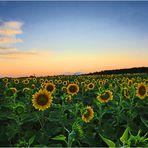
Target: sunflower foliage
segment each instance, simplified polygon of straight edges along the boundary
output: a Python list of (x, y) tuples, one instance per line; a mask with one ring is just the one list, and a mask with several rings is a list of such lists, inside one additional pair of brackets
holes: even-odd
[(0, 119), (1, 123), (0, 130), (0, 146), (3, 147), (108, 147), (148, 147), (148, 119), (147, 121), (148, 112), (147, 108), (148, 104), (148, 76), (147, 72), (142, 74), (128, 74), (96, 75), (64, 76), (33, 77), (19, 78), (0, 78)]

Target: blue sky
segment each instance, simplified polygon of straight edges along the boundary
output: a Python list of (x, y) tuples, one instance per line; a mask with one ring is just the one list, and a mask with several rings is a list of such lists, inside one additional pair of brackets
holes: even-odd
[[(16, 37), (22, 40), (22, 42), (15, 42), (14, 44), (4, 45), (0, 43), (1, 47), (14, 48), (23, 53), (32, 51), (46, 54), (47, 52), (51, 55), (47, 59), (52, 57), (52, 61), (47, 61), (53, 65), (59, 67), (58, 62), (68, 63), (71, 60), (67, 57), (72, 57), (71, 63), (65, 69), (60, 71), (51, 68), (52, 72), (54, 70), (56, 74), (58, 73), (82, 71), (82, 72), (95, 71), (105, 69), (119, 68), (137, 66), (148, 66), (148, 59), (147, 61), (148, 49), (148, 2), (137, 2), (0, 2), (0, 25), (2, 26), (6, 22), (16, 22), (23, 23), (19, 29), (23, 32), (15, 34)], [(75, 66), (75, 61), (78, 57), (78, 62), (83, 62), (84, 68), (80, 68), (78, 63)], [(6, 63), (4, 55), (0, 53), (0, 58), (3, 58), (2, 62)], [(50, 74), (50, 69), (44, 71)], [(89, 58), (88, 63), (89, 63), (87, 68), (87, 58)], [(41, 58), (36, 57), (36, 61)], [(45, 61), (43, 61), (41, 65), (43, 66)], [(12, 58), (8, 59), (11, 63)], [(34, 65), (34, 67), (39, 67), (38, 65)]]

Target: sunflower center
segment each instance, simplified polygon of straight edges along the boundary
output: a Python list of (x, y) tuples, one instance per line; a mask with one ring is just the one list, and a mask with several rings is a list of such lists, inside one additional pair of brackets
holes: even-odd
[(106, 92), (102, 94), (101, 97), (102, 100), (106, 100), (109, 99), (110, 96), (108, 92)]
[(16, 112), (19, 114), (20, 114), (24, 112), (24, 108), (20, 106), (16, 108)]
[(47, 88), (48, 91), (52, 92), (54, 88), (52, 85), (48, 85)]
[(39, 96), (37, 100), (37, 104), (42, 105), (42, 106), (47, 104), (48, 101), (48, 97), (47, 99), (46, 95), (43, 94)]
[(90, 83), (89, 88), (93, 88), (93, 84), (91, 84)]
[(146, 92), (146, 90), (145, 86), (140, 86), (138, 91), (141, 96), (144, 96)]
[(69, 89), (70, 92), (75, 93), (77, 91), (77, 87), (73, 85), (74, 86), (70, 86)]
[(84, 115), (85, 118), (88, 118), (90, 115), (90, 110), (87, 110), (85, 114)]

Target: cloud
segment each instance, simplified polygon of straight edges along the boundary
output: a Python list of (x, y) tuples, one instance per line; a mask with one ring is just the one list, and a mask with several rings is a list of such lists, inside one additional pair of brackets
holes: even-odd
[(2, 47), (0, 47), (0, 54), (6, 52), (14, 52), (18, 50), (15, 48)]
[(21, 34), (23, 33), (22, 28), (23, 23), (22, 22), (14, 21), (6, 21), (8, 22), (4, 22), (0, 23), (0, 45), (6, 45), (6, 46), (18, 43), (21, 43), (22, 41), (22, 39), (16, 37), (16, 35)]
[(11, 37), (4, 37), (0, 38), (0, 45), (11, 45), (16, 43), (20, 43), (23, 42), (22, 39), (17, 38), (13, 37), (9, 38)]
[(22, 29), (21, 28), (23, 24), (22, 22), (14, 21), (7, 21), (9, 22), (5, 22), (4, 25), (10, 28), (18, 29)]
[(18, 30), (10, 29), (1, 29), (0, 31), (0, 35), (7, 36), (13, 36), (18, 34), (22, 34), (23, 33), (22, 30)]

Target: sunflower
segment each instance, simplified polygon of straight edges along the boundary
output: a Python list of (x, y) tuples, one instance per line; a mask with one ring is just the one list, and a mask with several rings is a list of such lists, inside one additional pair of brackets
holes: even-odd
[(76, 84), (69, 84), (67, 87), (67, 93), (72, 95), (77, 94), (79, 90), (79, 86)]
[(58, 80), (57, 82), (58, 84), (62, 84), (62, 80)]
[(3, 78), (3, 80), (2, 78), (3, 82), (7, 83), (8, 82), (8, 78)]
[(91, 106), (87, 106), (83, 114), (82, 115), (82, 120), (86, 123), (91, 121), (89, 120), (92, 120), (94, 116), (94, 112), (92, 107)]
[(40, 78), (39, 81), (41, 83), (45, 82), (44, 81), (44, 79)]
[(53, 83), (53, 80), (49, 80), (49, 83)]
[(33, 90), (35, 88), (35, 84), (32, 84), (31, 87)]
[(23, 84), (27, 85), (28, 83), (29, 85), (29, 80), (27, 79), (26, 78), (23, 82)]
[(136, 96), (140, 98), (142, 101), (147, 95), (147, 86), (143, 83), (139, 83), (137, 87), (136, 94)]
[(130, 93), (128, 88), (123, 88), (123, 90), (122, 94), (125, 98), (130, 99)]
[(14, 79), (14, 83), (17, 84), (19, 84), (19, 80), (18, 79)]
[(67, 95), (65, 98), (66, 103), (67, 102), (71, 102), (72, 100), (72, 96), (71, 95)]
[(101, 103), (105, 102), (109, 102), (108, 101), (113, 99), (113, 96), (111, 91), (109, 90), (106, 91), (98, 95), (97, 98)]
[(133, 81), (132, 80), (128, 80), (128, 86), (131, 87), (133, 83)]
[(13, 108), (16, 114), (20, 115), (21, 114), (25, 112), (25, 108), (24, 104), (19, 103), (17, 104), (13, 107)]
[(91, 83), (87, 84), (86, 88), (87, 86), (87, 90), (91, 90), (94, 89), (95, 86), (94, 83)]
[(35, 93), (32, 97), (32, 101), (33, 105), (35, 108), (35, 109), (42, 110), (43, 111), (51, 106), (52, 101), (52, 97), (50, 93), (45, 89), (44, 90), (40, 89), (39, 91)]
[(54, 92), (55, 89), (55, 85), (52, 83), (48, 83), (45, 85), (45, 89), (49, 92), (51, 93)]
[(67, 81), (63, 81), (62, 85), (63, 84), (65, 86), (66, 86), (68, 82)]

